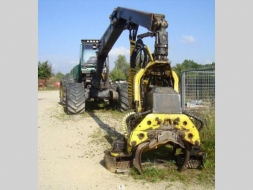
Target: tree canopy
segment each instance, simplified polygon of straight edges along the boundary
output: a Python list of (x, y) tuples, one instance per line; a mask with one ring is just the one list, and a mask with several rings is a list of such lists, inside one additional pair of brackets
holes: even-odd
[(53, 75), (52, 70), (52, 66), (48, 61), (42, 62), (39, 61), (38, 64), (38, 78), (41, 79), (48, 79)]
[(178, 76), (180, 76), (182, 71), (188, 70), (191, 69), (197, 69), (201, 67), (202, 66), (192, 60), (187, 60), (187, 59), (181, 64), (177, 63), (176, 65), (171, 68), (176, 72)]
[(212, 66), (216, 65), (215, 64), (214, 62), (211, 64), (202, 65), (197, 63), (192, 60), (189, 60), (185, 59), (182, 64), (177, 63), (176, 65), (171, 68), (175, 71), (179, 78), (180, 78), (181, 74), (182, 71), (191, 70), (204, 68)]
[(110, 73), (110, 77), (112, 81), (119, 80), (127, 80), (128, 76), (129, 67), (129, 63), (127, 63), (126, 58), (124, 55), (119, 55), (115, 62), (113, 63), (115, 63), (115, 67), (114, 68)]
[(59, 71), (55, 74), (55, 78), (59, 80), (61, 80), (65, 75)]

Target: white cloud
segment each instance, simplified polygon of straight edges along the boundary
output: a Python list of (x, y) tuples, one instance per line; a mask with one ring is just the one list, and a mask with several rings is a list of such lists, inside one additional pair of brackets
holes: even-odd
[(186, 44), (194, 43), (196, 41), (194, 37), (192, 36), (182, 36), (181, 41), (183, 43), (188, 43)]
[(121, 54), (121, 55), (125, 55), (126, 57), (130, 55), (130, 50), (125, 48), (126, 47), (119, 47), (115, 48), (112, 48), (110, 52), (109, 51), (109, 56), (117, 56)]

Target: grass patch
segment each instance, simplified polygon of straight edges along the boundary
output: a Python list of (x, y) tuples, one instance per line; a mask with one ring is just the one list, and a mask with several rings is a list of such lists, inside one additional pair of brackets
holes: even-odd
[(205, 166), (205, 168), (215, 169), (215, 113), (214, 109), (202, 113), (201, 115), (205, 123), (205, 125), (203, 129), (200, 133), (200, 137), (202, 141), (202, 146), (204, 150), (205, 150), (207, 154), (207, 158)]
[(131, 168), (130, 174), (136, 179), (140, 180), (144, 180), (154, 183), (154, 182), (158, 182), (162, 180), (165, 180), (166, 178), (167, 173), (166, 170), (162, 170), (157, 167), (153, 166), (154, 167), (149, 167), (144, 169), (144, 174), (140, 175), (139, 175), (138, 171), (134, 168)]
[[(178, 170), (174, 167), (174, 163), (173, 162), (169, 162), (168, 161), (167, 166), (162, 167), (154, 165), (153, 166), (145, 167), (143, 170), (143, 174), (139, 175), (137, 169), (133, 168), (131, 168), (130, 173), (133, 178), (137, 180), (143, 180), (154, 183), (164, 181), (168, 181), (174, 182), (179, 181), (185, 184), (196, 182), (198, 183), (202, 180), (199, 180), (199, 175), (204, 176), (204, 175), (200, 173), (200, 171), (187, 170), (187, 171), (182, 172), (176, 171)], [(200, 179), (204, 179), (206, 178), (202, 178)]]

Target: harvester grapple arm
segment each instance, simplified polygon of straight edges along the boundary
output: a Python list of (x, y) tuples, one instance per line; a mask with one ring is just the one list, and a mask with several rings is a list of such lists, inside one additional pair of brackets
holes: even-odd
[(147, 29), (156, 37), (155, 50), (156, 57), (159, 58), (161, 54), (167, 56), (168, 52), (168, 42), (167, 33), (165, 30), (168, 26), (167, 22), (164, 15), (162, 14), (149, 13), (135, 10), (121, 7), (116, 7), (110, 16), (110, 24), (105, 32), (102, 37), (98, 48), (97, 57), (97, 75), (100, 76), (102, 72), (104, 62), (108, 54), (115, 43), (121, 34), (123, 30), (127, 29), (129, 30), (133, 29), (130, 27), (134, 25), (135, 29), (141, 26)]
[[(111, 23), (100, 40), (97, 55), (98, 62), (97, 67), (98, 77), (101, 72), (104, 60), (123, 30), (129, 30), (130, 52), (130, 66), (128, 76), (128, 101), (131, 107), (136, 112), (130, 112), (123, 118), (122, 125), (125, 138), (115, 140), (111, 149), (105, 155), (105, 164), (108, 169), (113, 172), (125, 171), (126, 168), (134, 166), (138, 170), (140, 174), (143, 173), (142, 164), (142, 153), (160, 148), (168, 145), (173, 146), (171, 157), (176, 161), (179, 171), (183, 171), (188, 168), (195, 168), (200, 167), (204, 159), (200, 145), (200, 137), (198, 129), (195, 125), (195, 120), (201, 123), (200, 129), (204, 124), (201, 119), (182, 112), (178, 87), (178, 78), (176, 74), (173, 70), (168, 59), (168, 34), (166, 30), (168, 24), (163, 14), (148, 13), (130, 9), (117, 7), (110, 16)], [(146, 37), (155, 37), (154, 49), (154, 53), (151, 53), (148, 47), (141, 40)], [(137, 31), (139, 26), (146, 28), (148, 32), (137, 35)], [(180, 153), (175, 149), (180, 149)]]

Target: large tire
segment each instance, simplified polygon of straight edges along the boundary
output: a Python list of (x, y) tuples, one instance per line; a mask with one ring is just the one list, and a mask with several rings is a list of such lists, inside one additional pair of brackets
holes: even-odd
[(118, 106), (119, 110), (123, 112), (126, 111), (130, 110), (130, 108), (128, 98), (128, 84), (126, 83), (119, 83), (116, 89), (116, 90), (118, 93)]
[(118, 83), (114, 82), (112, 83), (111, 84), (111, 88), (115, 90), (115, 92), (118, 85)]
[(61, 105), (65, 105), (66, 103), (66, 93), (67, 85), (68, 87), (69, 83), (73, 83), (74, 81), (75, 80), (71, 77), (67, 77), (69, 76), (65, 77), (60, 81), (60, 84), (59, 94), (60, 98), (60, 103)]
[(83, 83), (69, 83), (67, 88), (66, 99), (66, 112), (69, 114), (80, 114), (84, 112), (85, 110), (85, 102), (86, 98), (85, 97), (85, 93), (86, 93), (84, 88)]

